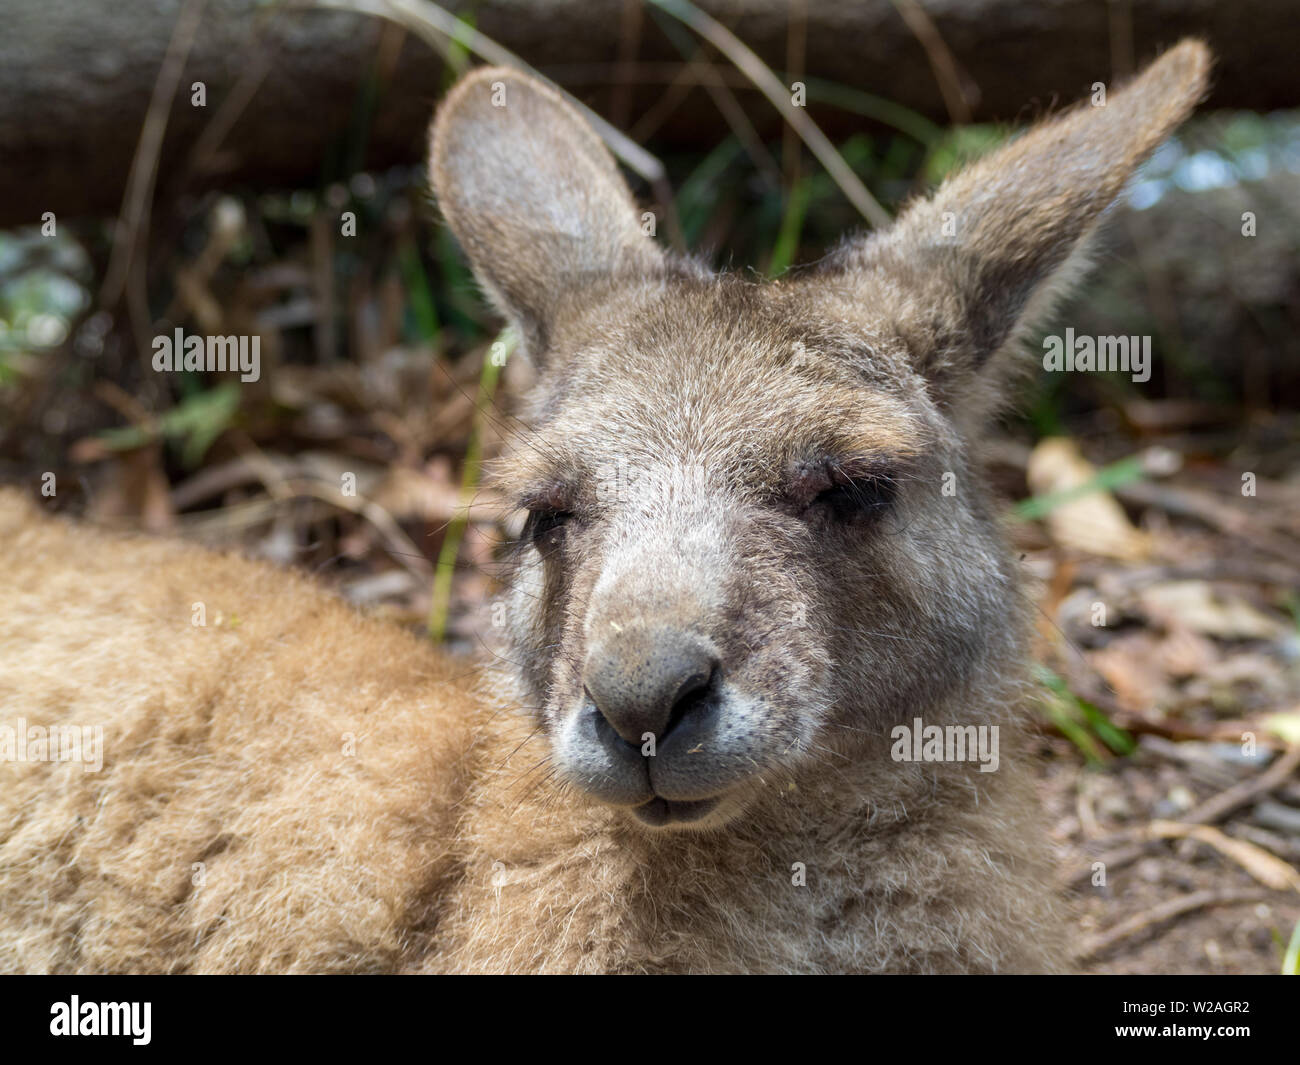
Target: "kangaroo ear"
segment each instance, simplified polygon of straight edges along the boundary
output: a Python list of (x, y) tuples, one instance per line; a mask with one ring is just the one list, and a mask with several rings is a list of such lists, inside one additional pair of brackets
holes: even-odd
[(948, 180), (932, 197), (909, 208), (889, 230), (846, 245), (827, 262), (826, 271), (840, 272), (855, 301), (866, 301), (888, 313), (939, 403), (980, 414), (1000, 390), (997, 375), (977, 372), (1025, 333), (1084, 270), (1089, 236), (1140, 163), (1186, 118), (1205, 91), (1211, 55), (1203, 44), (1189, 39), (1176, 46), (1102, 104), (1085, 103), (1042, 124)]
[(538, 356), (545, 346), (547, 329), (561, 300), (575, 297), (586, 284), (622, 274), (643, 276), (656, 271), (664, 260), (659, 248), (642, 229), (632, 196), (608, 151), (586, 121), (548, 85), (508, 68), (481, 68), (459, 81), (441, 106), (431, 127), (431, 181), (443, 214), (469, 258), (476, 275), (499, 310), (518, 327), (530, 353)]

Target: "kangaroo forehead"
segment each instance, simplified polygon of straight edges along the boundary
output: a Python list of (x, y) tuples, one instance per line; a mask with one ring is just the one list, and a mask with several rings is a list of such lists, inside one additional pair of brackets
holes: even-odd
[(769, 387), (741, 395), (717, 380), (699, 388), (665, 389), (661, 380), (657, 392), (632, 390), (616, 396), (606, 392), (594, 408), (582, 402), (559, 411), (553, 419), (518, 436), (510, 455), (499, 467), (499, 487), (519, 500), (575, 489), (588, 482), (614, 483), (622, 490), (666, 496), (724, 487), (779, 491), (810, 465), (831, 464), (850, 473), (898, 470), (914, 466), (925, 453), (933, 432), (923, 415), (894, 396), (842, 385), (782, 390)]
[(548, 397), (542, 413), (559, 412), (566, 404), (607, 405), (630, 413), (644, 409), (659, 417), (669, 410), (701, 410), (722, 418), (731, 409), (752, 420), (757, 406), (785, 419), (812, 405), (860, 407), (878, 419), (914, 406), (924, 387), (911, 368), (906, 347), (890, 324), (866, 311), (847, 312), (844, 302), (826, 299), (824, 293), (796, 293), (775, 284), (758, 285), (724, 277), (708, 281), (675, 282), (592, 300), (581, 315), (570, 318), (554, 339), (540, 384)]

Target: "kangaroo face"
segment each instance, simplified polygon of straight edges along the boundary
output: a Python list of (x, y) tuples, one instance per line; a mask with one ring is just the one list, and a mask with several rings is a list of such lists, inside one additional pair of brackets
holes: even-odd
[(1203, 89), (1207, 56), (1197, 44), (1178, 47), (1097, 112), (1072, 111), (981, 162), (906, 213), (888, 232), (848, 244), (815, 270), (762, 286), (670, 258), (645, 234), (630, 195), (597, 137), (553, 90), (509, 70), (480, 70), (456, 87), (435, 120), (432, 171), (441, 206), (489, 295), (512, 321), (540, 374), (515, 443), (500, 465), (501, 486), (525, 518), (511, 580), (512, 662), (549, 738), (555, 767), (569, 784), (651, 826), (721, 826), (761, 790), (859, 758), (894, 725), (996, 681), (990, 672), (1016, 652), (1015, 579), (967, 449), (998, 388), (1006, 351), (1075, 271), (1082, 242), (1135, 166), (1183, 118)]
[(1009, 583), (988, 517), (941, 493), (946, 471), (963, 471), (952, 430), (904, 363), (900, 342), (830, 325), (815, 287), (683, 279), (622, 295), (616, 331), (597, 303), (558, 334), (524, 433), (501, 467), (512, 499), (528, 516), (517, 552), (513, 611), (527, 620), (511, 658), (530, 663), (531, 699), (542, 708), (558, 768), (570, 782), (652, 824), (718, 820), (757, 788), (807, 764), (834, 767), (943, 686), (958, 686), (1007, 629)]

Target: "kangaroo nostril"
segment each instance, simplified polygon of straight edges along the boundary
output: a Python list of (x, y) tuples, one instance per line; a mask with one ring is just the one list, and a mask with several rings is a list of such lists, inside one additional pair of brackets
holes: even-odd
[(587, 699), (587, 705), (584, 711), (592, 715), (595, 734), (601, 744), (608, 748), (623, 748), (636, 749), (634, 744), (619, 734), (611, 723), (608, 715), (601, 710), (599, 704), (588, 689), (584, 687), (584, 691)]
[(711, 694), (717, 669), (716, 663), (710, 663), (707, 669), (700, 669), (684, 678), (672, 703), (670, 715), (661, 738), (666, 737), (677, 725), (683, 719), (697, 709), (702, 707)]

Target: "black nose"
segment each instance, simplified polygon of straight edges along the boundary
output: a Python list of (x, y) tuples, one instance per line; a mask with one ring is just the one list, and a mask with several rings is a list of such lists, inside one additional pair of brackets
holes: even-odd
[(681, 720), (706, 708), (719, 664), (710, 646), (699, 636), (677, 628), (636, 626), (623, 631), (613, 631), (591, 648), (582, 674), (588, 693), (602, 716), (623, 740), (640, 747), (646, 733), (651, 733), (659, 743)]

